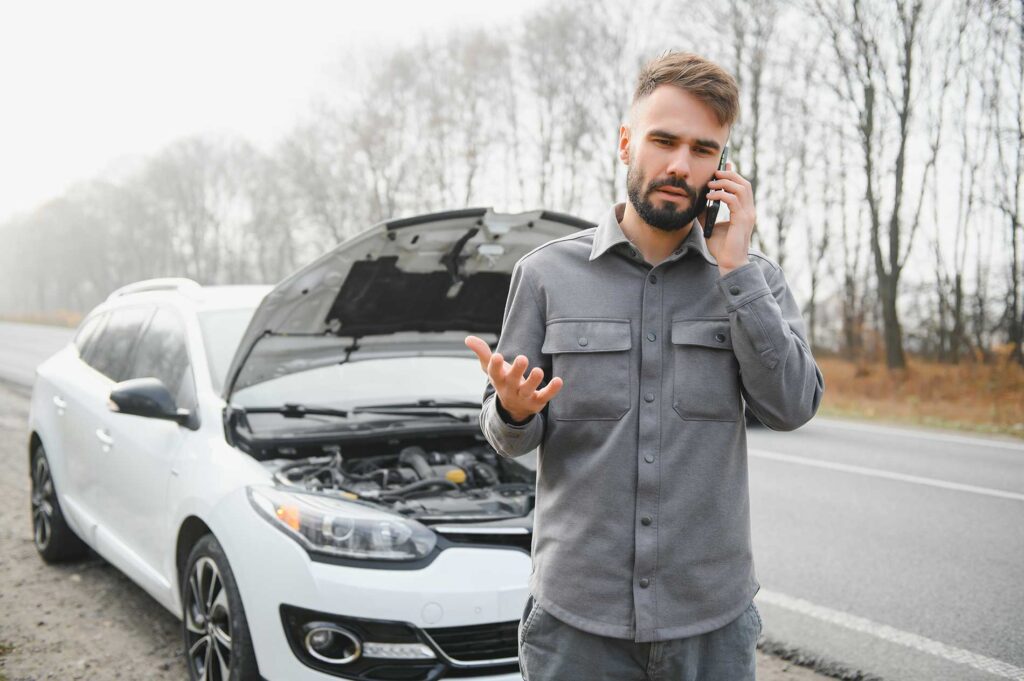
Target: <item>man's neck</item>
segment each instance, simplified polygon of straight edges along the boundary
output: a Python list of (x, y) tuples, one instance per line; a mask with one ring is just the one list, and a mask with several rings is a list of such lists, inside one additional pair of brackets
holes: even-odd
[[(692, 222), (681, 229), (670, 232), (655, 228), (644, 221), (636, 212), (631, 202), (627, 200), (619, 224), (624, 234), (636, 247), (648, 262), (655, 265), (666, 259), (688, 236), (693, 226)], [(702, 227), (698, 220), (698, 228)]]

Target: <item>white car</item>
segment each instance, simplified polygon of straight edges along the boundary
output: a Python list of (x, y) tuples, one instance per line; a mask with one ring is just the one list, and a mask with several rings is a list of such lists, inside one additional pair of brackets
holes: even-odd
[(513, 459), (498, 456), (479, 431), (478, 414), (486, 381), (476, 357), (463, 343), (468, 332), (497, 343), (513, 264), (539, 244), (594, 225), (546, 210), (514, 215), (469, 209), (381, 223), (352, 238), (274, 287), (203, 287), (186, 279), (150, 280), (119, 289), (84, 319), (72, 343), (39, 366), (30, 412), (33, 522), (37, 549), (46, 561), (72, 560), (92, 548), (180, 618), (191, 679), (301, 679), (430, 680), (448, 678), (520, 681), (516, 633), (528, 592), (537, 452)]

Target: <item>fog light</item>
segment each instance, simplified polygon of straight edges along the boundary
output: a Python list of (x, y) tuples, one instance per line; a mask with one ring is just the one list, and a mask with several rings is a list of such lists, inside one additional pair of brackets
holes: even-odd
[(340, 665), (352, 662), (361, 656), (361, 644), (357, 636), (348, 630), (330, 623), (309, 623), (304, 628), (306, 632), (304, 641), (306, 650), (312, 657), (326, 663)]

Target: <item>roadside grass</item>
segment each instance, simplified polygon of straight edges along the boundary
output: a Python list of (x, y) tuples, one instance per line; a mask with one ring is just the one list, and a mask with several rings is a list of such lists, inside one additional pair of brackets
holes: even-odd
[(68, 310), (58, 310), (45, 313), (12, 315), (0, 315), (0, 321), (68, 327), (72, 328), (77, 327), (83, 317), (81, 313)]
[(829, 416), (936, 427), (984, 433), (1009, 435), (1024, 439), (1024, 368), (1002, 358), (992, 365), (970, 362), (953, 365), (909, 357), (907, 370), (889, 371), (882, 362), (853, 362), (836, 357), (815, 357), (825, 378), (825, 392), (819, 414)]
[[(2, 666), (3, 658), (8, 654), (13, 651), (14, 647), (12, 645), (2, 641), (0, 641), (0, 666)], [(0, 681), (7, 681), (7, 677), (2, 668), (0, 668)]]

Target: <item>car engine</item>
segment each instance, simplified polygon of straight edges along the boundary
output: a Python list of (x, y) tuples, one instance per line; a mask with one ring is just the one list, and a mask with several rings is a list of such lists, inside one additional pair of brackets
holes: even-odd
[(428, 450), (419, 445), (406, 445), (391, 453), (347, 456), (339, 445), (323, 447), (324, 455), (284, 462), (274, 473), (278, 484), (302, 490), (370, 501), (422, 522), (489, 521), (524, 517), (533, 509), (535, 497), (535, 472), (513, 460), (502, 457), (487, 445), (471, 444), (452, 451)]

